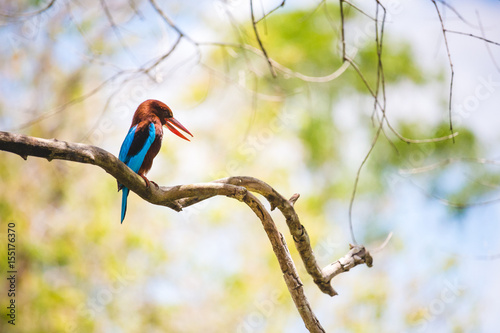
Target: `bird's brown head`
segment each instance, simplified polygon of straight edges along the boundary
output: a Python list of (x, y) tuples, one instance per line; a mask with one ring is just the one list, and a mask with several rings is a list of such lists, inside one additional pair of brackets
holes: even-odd
[(179, 129), (192, 136), (193, 136), (180, 122), (173, 117), (172, 110), (164, 103), (160, 101), (156, 100), (147, 100), (141, 104), (139, 108), (143, 107), (151, 112), (157, 116), (160, 120), (162, 125), (166, 126), (171, 132), (184, 139), (190, 142), (190, 140), (181, 133), (178, 129)]

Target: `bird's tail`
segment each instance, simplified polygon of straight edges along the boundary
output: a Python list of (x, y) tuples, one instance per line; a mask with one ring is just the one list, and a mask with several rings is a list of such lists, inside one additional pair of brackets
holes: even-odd
[(122, 190), (122, 199), (121, 218), (121, 222), (122, 224), (125, 217), (127, 206), (127, 200), (129, 192), (129, 189), (125, 187), (123, 187)]

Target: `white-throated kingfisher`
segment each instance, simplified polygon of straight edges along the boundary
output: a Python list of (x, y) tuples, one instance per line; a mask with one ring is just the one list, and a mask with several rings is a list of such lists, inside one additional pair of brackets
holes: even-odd
[[(165, 126), (172, 132), (183, 139), (191, 141), (176, 129), (178, 128), (190, 135), (193, 136), (183, 125), (174, 118), (171, 109), (161, 101), (149, 99), (140, 104), (134, 114), (131, 126), (120, 150), (119, 159), (146, 181), (146, 185), (149, 187), (151, 182), (146, 177), (147, 172), (151, 169), (154, 159), (160, 150), (163, 134), (163, 126)], [(121, 224), (123, 222), (126, 212), (129, 189), (118, 182), (118, 191), (122, 190)]]

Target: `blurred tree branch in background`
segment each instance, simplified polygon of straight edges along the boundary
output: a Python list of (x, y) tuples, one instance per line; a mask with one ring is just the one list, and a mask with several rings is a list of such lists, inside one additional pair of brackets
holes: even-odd
[(301, 224), (293, 206), (299, 195), (295, 195), (288, 201), (269, 185), (257, 179), (250, 177), (232, 177), (208, 183), (183, 185), (168, 187), (146, 186), (145, 181), (110, 153), (100, 148), (90, 145), (38, 138), (5, 132), (0, 132), (0, 150), (17, 154), (26, 160), (30, 156), (45, 158), (49, 161), (57, 159), (99, 166), (121, 183), (150, 203), (166, 206), (180, 212), (183, 208), (215, 196), (224, 196), (236, 199), (247, 204), (261, 221), (277, 258), (290, 294), (309, 332), (325, 332), (314, 314), (303, 290), (303, 286), (282, 234), (278, 230), (271, 216), (264, 206), (251, 192), (259, 193), (266, 198), (271, 205), (271, 209), (278, 208), (284, 216), (307, 271), (311, 275), (321, 291), (331, 296), (337, 295), (330, 282), (334, 276), (347, 271), (360, 264), (366, 264), (371, 268), (373, 260), (369, 252), (362, 246), (356, 245), (342, 258), (322, 269), (318, 265), (312, 249), (306, 228)]

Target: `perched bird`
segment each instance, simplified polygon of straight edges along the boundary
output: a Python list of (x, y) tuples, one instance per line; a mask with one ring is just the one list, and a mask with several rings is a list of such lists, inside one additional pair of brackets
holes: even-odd
[[(174, 118), (171, 109), (161, 101), (149, 99), (139, 105), (133, 117), (132, 123), (127, 135), (121, 147), (119, 155), (119, 159), (145, 180), (148, 187), (150, 186), (150, 182), (146, 177), (147, 172), (151, 169), (153, 161), (160, 149), (163, 135), (163, 127), (164, 125), (172, 132), (183, 139), (191, 141), (176, 129), (178, 128), (192, 136), (193, 136), (183, 125)], [(129, 189), (118, 182), (118, 191), (122, 190), (121, 224), (123, 222), (126, 212)]]

